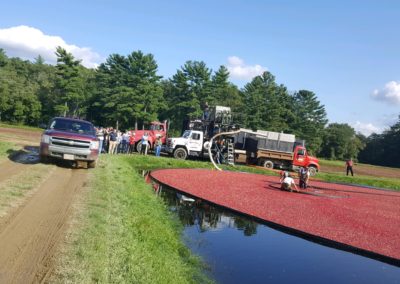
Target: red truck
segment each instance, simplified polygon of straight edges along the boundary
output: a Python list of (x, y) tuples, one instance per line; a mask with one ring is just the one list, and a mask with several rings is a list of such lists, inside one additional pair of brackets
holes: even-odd
[(131, 131), (135, 133), (135, 138), (134, 142), (135, 144), (135, 148), (139, 153), (142, 145), (141, 140), (144, 133), (148, 133), (148, 136), (149, 148), (152, 149), (154, 148), (154, 143), (157, 137), (158, 136), (162, 136), (161, 140), (164, 145), (166, 143), (167, 129), (167, 121), (162, 122), (152, 121), (150, 125), (150, 129), (148, 130), (133, 130)]
[(48, 162), (52, 159), (68, 160), (78, 162), (86, 162), (88, 168), (94, 168), (99, 154), (99, 141), (96, 136), (96, 132), (92, 123), (84, 120), (61, 117), (56, 117), (51, 120), (47, 128), (42, 134), (39, 153), (40, 159), (43, 162)]
[(292, 170), (296, 170), (300, 167), (308, 167), (311, 175), (315, 175), (320, 169), (318, 158), (308, 155), (304, 142), (305, 141), (296, 141), (295, 135), (268, 131), (257, 131), (257, 133), (248, 134), (252, 131), (243, 129), (243, 131), (236, 137), (235, 154), (235, 158), (243, 160), (244, 159), (247, 163), (260, 165), (269, 168), (276, 168)]

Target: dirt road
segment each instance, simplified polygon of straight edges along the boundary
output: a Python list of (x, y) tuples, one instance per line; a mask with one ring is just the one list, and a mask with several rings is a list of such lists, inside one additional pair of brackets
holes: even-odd
[[(53, 261), (56, 257), (56, 252), (64, 238), (69, 218), (73, 212), (73, 205), (85, 184), (89, 172), (85, 169), (74, 169), (52, 165), (50, 172), (33, 192), (31, 196), (27, 197), (21, 204), (9, 211), (7, 215), (0, 219), (0, 283), (31, 283), (43, 282), (53, 269)], [(0, 184), (7, 182), (13, 176), (29, 171), (38, 161), (37, 154), (32, 150), (37, 150), (40, 134), (27, 130), (14, 130), (0, 128), (0, 139), (7, 137), (6, 141), (17, 142), (20, 146), (25, 146), (25, 150), (0, 164)]]

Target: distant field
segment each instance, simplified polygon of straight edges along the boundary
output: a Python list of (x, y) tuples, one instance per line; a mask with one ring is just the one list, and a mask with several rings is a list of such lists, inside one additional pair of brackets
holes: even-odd
[[(395, 168), (385, 167), (359, 163), (355, 163), (353, 167), (354, 173), (357, 177), (358, 175), (365, 176), (371, 176), (381, 178), (395, 178), (400, 179), (400, 168)], [(335, 173), (337, 174), (342, 173), (344, 176), (346, 173), (345, 161), (333, 161), (320, 159), (321, 172), (326, 173)]]

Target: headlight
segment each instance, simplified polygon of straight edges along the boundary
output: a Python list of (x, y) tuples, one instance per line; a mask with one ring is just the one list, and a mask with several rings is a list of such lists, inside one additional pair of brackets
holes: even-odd
[(48, 135), (44, 135), (46, 134), (42, 135), (41, 140), (42, 143), (49, 144), (50, 142), (50, 136)]
[(94, 150), (99, 148), (99, 141), (91, 141), (90, 144), (90, 149), (93, 149)]

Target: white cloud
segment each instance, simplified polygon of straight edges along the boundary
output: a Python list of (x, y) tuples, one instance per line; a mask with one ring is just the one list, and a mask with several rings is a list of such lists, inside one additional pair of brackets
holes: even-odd
[(375, 89), (373, 92), (371, 96), (375, 99), (377, 100), (386, 102), (393, 105), (400, 105), (400, 82), (392, 81), (391, 81), (387, 83), (386, 84), (382, 90)]
[(258, 65), (246, 65), (244, 61), (240, 58), (236, 56), (230, 56), (232, 57), (228, 57), (228, 63), (227, 68), (230, 73), (230, 76), (235, 79), (248, 80), (253, 78), (256, 76), (260, 75), (267, 70), (267, 68), (257, 64)]
[(89, 68), (93, 68), (97, 66), (101, 59), (101, 56), (87, 47), (79, 47), (75, 45), (66, 43), (60, 36), (46, 35), (40, 30), (32, 27), (20, 25), (15, 27), (0, 29), (0, 48), (3, 48), (6, 52), (8, 56), (14, 57), (18, 57), (31, 60), (35, 58), (40, 54), (46, 62), (54, 64), (57, 59), (55, 53), (57, 46), (61, 46), (68, 52), (72, 53), (76, 59), (82, 60), (82, 65)]
[(372, 134), (373, 133), (381, 133), (383, 130), (383, 128), (376, 126), (371, 123), (363, 123), (357, 120), (355, 124), (353, 124), (353, 129), (354, 127), (355, 131), (363, 134), (366, 136), (368, 136)]

